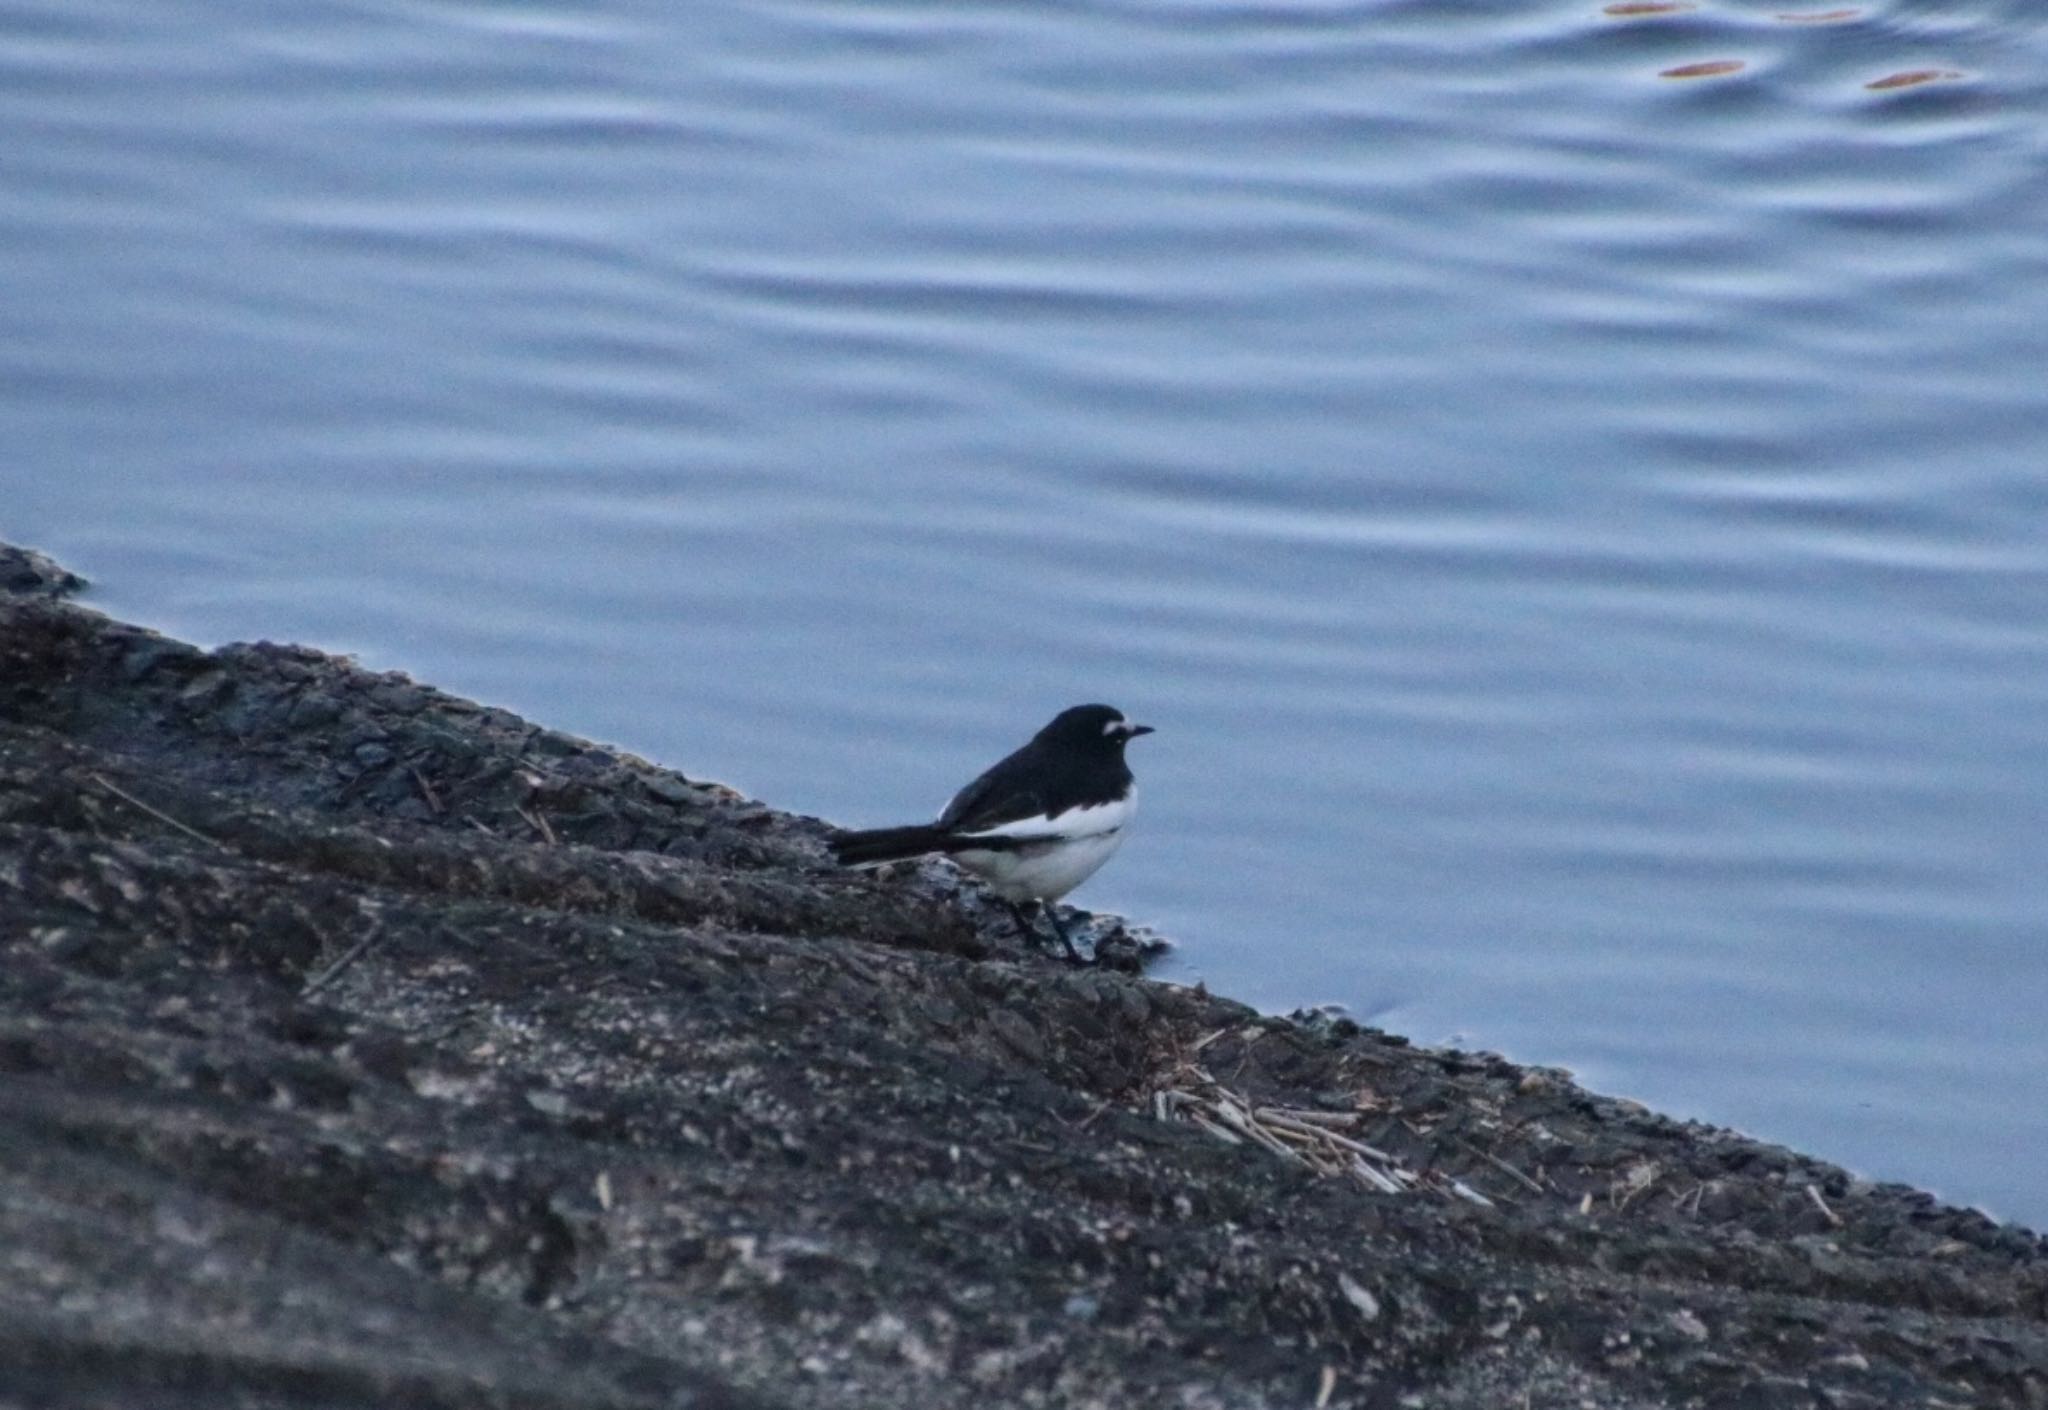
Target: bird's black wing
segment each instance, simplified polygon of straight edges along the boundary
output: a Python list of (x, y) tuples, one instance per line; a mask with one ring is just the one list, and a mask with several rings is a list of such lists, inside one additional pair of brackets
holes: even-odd
[(1049, 813), (1050, 809), (1042, 787), (1030, 776), (1040, 773), (1040, 763), (1030, 745), (1011, 754), (961, 789), (946, 807), (935, 825), (947, 832), (974, 832)]

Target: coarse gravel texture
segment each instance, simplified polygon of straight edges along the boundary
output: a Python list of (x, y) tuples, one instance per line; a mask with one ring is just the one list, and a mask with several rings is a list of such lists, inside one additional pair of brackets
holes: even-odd
[[(738, 1406), (1470, 1407), (2048, 1407), (2048, 1258), (2035, 1235), (1729, 1132), (1668, 1119), (1489, 1055), (1427, 1050), (1338, 1019), (1275, 1016), (1136, 974), (1144, 939), (1105, 919), (1090, 927), (1112, 963), (1077, 969), (1021, 944), (1004, 912), (943, 862), (872, 875), (831, 868), (818, 822), (313, 649), (257, 644), (202, 651), (78, 606), (79, 583), (46, 559), (0, 547), (0, 1407)], [(1380, 1153), (1403, 1192), (1316, 1171), (1176, 1096), (1198, 1091), (1237, 1111), (1285, 1108)]]

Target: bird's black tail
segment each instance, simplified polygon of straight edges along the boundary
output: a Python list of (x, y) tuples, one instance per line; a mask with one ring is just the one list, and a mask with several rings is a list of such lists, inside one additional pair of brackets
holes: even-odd
[(951, 850), (952, 836), (934, 825), (913, 825), (860, 831), (841, 831), (832, 835), (830, 842), (839, 863), (850, 866), (871, 865)]

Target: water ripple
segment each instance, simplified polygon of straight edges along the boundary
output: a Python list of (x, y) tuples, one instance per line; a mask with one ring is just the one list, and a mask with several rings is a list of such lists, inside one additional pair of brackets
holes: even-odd
[(0, 404), (6, 525), (108, 583), (107, 606), (204, 638), (296, 636), (344, 647), (828, 815), (874, 822), (935, 807), (963, 768), (1058, 704), (1104, 696), (1156, 715), (1144, 834), (1084, 896), (1175, 929), (1191, 976), (1278, 1006), (1323, 1001), (1582, 1070), (1608, 1085), (2045, 1220), (2044, 1134), (2020, 1147), (1967, 1097), (1975, 1069), (2048, 1083), (2037, 1008), (2048, 738), (2048, 580), (2044, 32), (2016, 3), (1694, 4), (1663, 13), (1572, 3), (821, 4), (535, 6), (373, 0), (211, 20), (137, 0), (16, 4), (1, 55)]

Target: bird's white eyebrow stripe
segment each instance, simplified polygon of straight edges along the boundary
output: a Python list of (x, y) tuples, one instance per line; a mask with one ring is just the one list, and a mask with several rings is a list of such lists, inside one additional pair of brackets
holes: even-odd
[(1104, 736), (1110, 736), (1128, 728), (1128, 721), (1122, 717), (1118, 717), (1105, 723), (1102, 732)]
[(956, 835), (964, 837), (1000, 837), (1022, 839), (1047, 839), (1092, 837), (1114, 832), (1126, 824), (1134, 809), (1136, 791), (1134, 786), (1123, 798), (1064, 811), (1056, 817), (1034, 816), (990, 827), (962, 831)]

